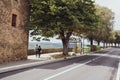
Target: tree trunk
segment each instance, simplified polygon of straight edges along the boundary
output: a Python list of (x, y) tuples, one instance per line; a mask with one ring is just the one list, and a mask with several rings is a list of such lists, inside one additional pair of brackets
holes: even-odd
[(90, 41), (91, 51), (93, 51), (93, 38), (91, 38)]
[(113, 44), (112, 42), (112, 46), (113, 48)]
[(63, 49), (63, 55), (65, 55), (65, 57), (68, 53), (68, 49), (69, 39), (72, 33), (72, 31), (70, 31), (65, 34), (64, 32), (65, 31), (61, 29), (60, 33), (61, 41), (62, 39)]
[(107, 42), (106, 44), (106, 49), (107, 47)]
[(97, 44), (98, 42), (98, 46), (100, 46), (100, 42), (98, 40)]
[(105, 48), (105, 41), (103, 44), (103, 48)]
[(82, 51), (83, 45), (81, 40), (81, 48), (80, 52), (82, 55)]
[(116, 48), (116, 43), (114, 43), (115, 45)]
[(110, 44), (109, 42), (109, 46), (110, 48)]
[(69, 40), (62, 40), (63, 46), (63, 55), (67, 55), (68, 53), (68, 46)]

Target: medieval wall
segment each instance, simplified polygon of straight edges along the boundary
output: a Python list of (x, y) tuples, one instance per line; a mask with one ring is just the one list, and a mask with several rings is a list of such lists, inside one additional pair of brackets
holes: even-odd
[[(25, 25), (28, 20), (29, 13), (28, 0), (0, 0), (0, 63), (4, 63), (6, 62), (22, 60), (27, 59), (27, 55), (28, 41), (28, 37), (26, 27)], [(14, 14), (15, 16), (15, 17), (13, 16)], [(14, 17), (15, 19), (12, 18)], [(13, 25), (14, 23), (14, 27)]]

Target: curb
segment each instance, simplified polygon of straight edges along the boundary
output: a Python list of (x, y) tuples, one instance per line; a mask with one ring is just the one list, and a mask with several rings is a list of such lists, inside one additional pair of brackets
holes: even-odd
[(33, 67), (45, 64), (50, 63), (56, 61), (54, 60), (49, 60), (47, 61), (39, 62), (35, 62), (29, 63), (18, 65), (8, 67), (2, 68), (0, 68), (0, 74), (3, 73), (14, 71), (27, 68)]
[(106, 48), (101, 50), (90, 52), (90, 54), (91, 54), (101, 51), (103, 51), (111, 48)]

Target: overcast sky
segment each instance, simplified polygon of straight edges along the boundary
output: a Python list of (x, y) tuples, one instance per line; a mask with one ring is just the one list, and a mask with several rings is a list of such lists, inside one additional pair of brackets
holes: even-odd
[(120, 30), (120, 0), (95, 0), (96, 3), (100, 5), (105, 6), (112, 10), (115, 14), (115, 20), (114, 29), (116, 30)]

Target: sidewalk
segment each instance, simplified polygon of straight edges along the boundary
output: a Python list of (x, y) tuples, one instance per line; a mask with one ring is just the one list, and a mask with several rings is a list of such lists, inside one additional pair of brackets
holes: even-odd
[(19, 69), (21, 69), (34, 66), (41, 65), (47, 63), (57, 61), (55, 59), (50, 56), (56, 54), (61, 54), (61, 52), (55, 52), (55, 53), (41, 54), (40, 58), (36, 58), (36, 55), (32, 55), (28, 56), (28, 59), (27, 60), (12, 62), (4, 64), (1, 64), (0, 67), (0, 73), (11, 71)]

